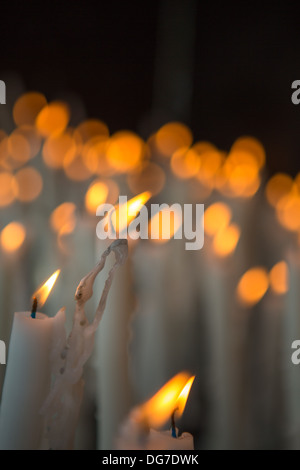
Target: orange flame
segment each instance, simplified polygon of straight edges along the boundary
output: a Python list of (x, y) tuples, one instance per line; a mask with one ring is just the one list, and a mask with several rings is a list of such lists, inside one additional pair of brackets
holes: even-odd
[(191, 388), (195, 378), (195, 376), (192, 376), (187, 382), (186, 384), (179, 395), (176, 404), (176, 413), (178, 417), (181, 417), (184, 411)]
[(148, 190), (130, 199), (127, 203), (116, 206), (114, 211), (110, 215), (112, 223), (114, 229), (118, 234), (124, 230), (136, 217), (144, 204), (146, 204), (152, 195)]
[(33, 295), (33, 299), (36, 298), (38, 302), (39, 307), (42, 307), (45, 303), (57, 279), (60, 273), (60, 269), (59, 269), (53, 273), (49, 278)]
[(146, 422), (148, 426), (155, 428), (161, 427), (165, 422), (169, 420), (176, 407), (182, 415), (188, 395), (191, 386), (194, 378), (185, 372), (181, 372), (168, 381), (156, 394), (138, 409), (140, 419), (142, 423)]

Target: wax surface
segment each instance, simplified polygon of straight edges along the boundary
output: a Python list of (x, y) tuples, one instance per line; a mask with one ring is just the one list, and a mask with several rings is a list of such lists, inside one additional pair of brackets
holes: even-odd
[(42, 438), (43, 430), (43, 419), (40, 410), (50, 386), (50, 355), (53, 342), (54, 328), (58, 316), (50, 318), (40, 313), (36, 313), (36, 318), (32, 319), (29, 312), (15, 312), (9, 347), (7, 368), (3, 390), (0, 412), (0, 449), (38, 449)]

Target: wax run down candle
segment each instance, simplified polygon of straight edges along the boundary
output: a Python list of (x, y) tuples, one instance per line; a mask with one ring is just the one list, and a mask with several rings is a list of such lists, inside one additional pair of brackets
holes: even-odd
[[(133, 409), (126, 420), (121, 427), (116, 440), (116, 450), (194, 450), (193, 436), (189, 433), (185, 432), (179, 435), (175, 423), (175, 416), (181, 416), (184, 410), (190, 389), (195, 377), (183, 372), (178, 374), (166, 383), (152, 398), (142, 405)], [(153, 428), (161, 428), (170, 418), (171, 422), (171, 429), (166, 431), (160, 431)]]
[[(84, 383), (82, 376), (84, 365), (92, 354), (95, 338), (95, 334), (105, 309), (107, 298), (117, 269), (126, 262), (128, 251), (128, 245), (127, 240), (122, 239), (115, 241), (104, 251), (99, 262), (80, 282), (75, 293), (76, 305), (72, 329), (68, 339), (58, 345), (52, 355), (52, 373), (54, 377), (53, 386), (40, 411), (46, 418), (46, 434), (50, 448), (56, 450), (73, 448), (76, 427), (82, 399)], [(84, 310), (85, 304), (92, 296), (94, 283), (97, 276), (104, 268), (107, 258), (110, 252), (114, 252), (116, 260), (109, 272), (104, 287), (93, 321), (89, 323)]]
[(64, 308), (60, 310), (55, 317), (50, 318), (43, 314), (35, 311), (38, 303), (41, 308), (47, 298), (59, 273), (57, 270), (34, 295), (34, 302), (33, 315), (29, 312), (18, 312), (14, 314), (13, 324), (9, 348), (8, 361), (3, 390), (0, 413), (0, 450), (34, 450), (40, 447), (43, 430), (43, 418), (39, 412), (44, 400), (49, 392), (50, 384), (50, 362), (51, 350), (62, 335), (65, 318)]

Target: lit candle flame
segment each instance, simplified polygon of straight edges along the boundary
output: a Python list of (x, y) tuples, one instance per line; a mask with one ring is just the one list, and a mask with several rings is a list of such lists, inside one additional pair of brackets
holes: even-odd
[(60, 269), (58, 269), (58, 270), (54, 272), (44, 284), (33, 294), (32, 298), (37, 300), (39, 307), (42, 307), (45, 303), (57, 279), (60, 273)]
[(143, 205), (146, 204), (152, 195), (148, 190), (130, 199), (127, 203), (116, 206), (114, 211), (110, 215), (112, 225), (117, 234), (120, 234), (136, 217), (140, 211)]
[(177, 407), (180, 414), (182, 414), (185, 406), (189, 391), (193, 382), (194, 378), (185, 372), (181, 372), (170, 380), (150, 399), (140, 407), (138, 409), (138, 418), (142, 424), (146, 423), (148, 427), (158, 428), (168, 421)]
[(175, 409), (177, 417), (181, 417), (184, 411), (191, 388), (195, 378), (195, 376), (192, 376), (187, 382), (186, 384), (179, 395), (176, 404), (176, 409)]

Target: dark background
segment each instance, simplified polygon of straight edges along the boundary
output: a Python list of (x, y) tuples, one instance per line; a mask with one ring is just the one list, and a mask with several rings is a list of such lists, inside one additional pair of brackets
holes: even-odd
[(80, 0), (71, 2), (1, 2), (0, 48), (1, 52), (0, 79), (9, 71), (16, 73), (23, 79), (26, 90), (36, 90), (45, 93), (48, 99), (54, 99), (63, 91), (71, 92), (82, 99), (88, 117), (96, 117), (105, 121), (112, 132), (121, 129), (132, 129), (147, 137), (151, 131), (164, 122), (175, 119), (181, 120), (191, 127), (195, 140), (208, 140), (227, 151), (235, 139), (243, 134), (252, 135), (261, 140), (267, 152), (267, 164), (270, 173), (285, 171), (297, 174), (300, 151), (300, 107), (291, 103), (291, 83), (300, 77), (300, 37), (299, 18), (296, 3), (276, 2), (264, 3), (242, 2), (234, 7), (227, 2), (187, 0), (162, 0), (119, 2), (114, 1), (93, 3)]

